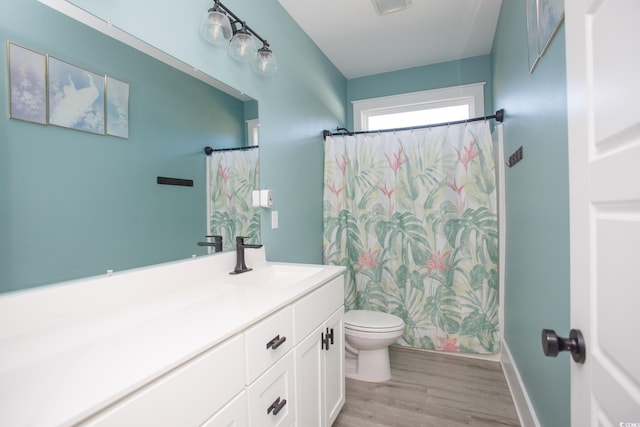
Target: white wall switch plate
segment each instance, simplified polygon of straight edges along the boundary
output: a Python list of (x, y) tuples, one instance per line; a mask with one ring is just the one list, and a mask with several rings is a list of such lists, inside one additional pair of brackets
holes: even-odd
[(272, 211), (271, 214), (271, 223), (272, 229), (277, 229), (278, 227), (278, 211)]

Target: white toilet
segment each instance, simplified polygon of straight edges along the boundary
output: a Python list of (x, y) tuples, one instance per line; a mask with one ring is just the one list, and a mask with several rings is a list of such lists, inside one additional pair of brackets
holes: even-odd
[(344, 319), (346, 356), (345, 373), (346, 377), (369, 382), (381, 382), (389, 380), (391, 376), (388, 347), (402, 336), (404, 328), (404, 320), (394, 315), (386, 313), (366, 310), (351, 310), (346, 313)]

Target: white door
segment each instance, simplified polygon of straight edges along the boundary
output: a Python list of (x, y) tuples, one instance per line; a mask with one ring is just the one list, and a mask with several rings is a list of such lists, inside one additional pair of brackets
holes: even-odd
[(571, 380), (572, 406), (571, 410), (572, 426), (640, 426), (640, 289), (640, 108), (637, 104), (640, 100), (640, 0), (565, 0), (569, 136), (571, 248), (571, 327), (583, 331), (587, 347), (585, 364), (572, 363)]

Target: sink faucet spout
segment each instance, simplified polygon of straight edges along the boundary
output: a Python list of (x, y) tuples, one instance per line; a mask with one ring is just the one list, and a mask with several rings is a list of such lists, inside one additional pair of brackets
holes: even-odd
[(218, 235), (213, 235), (215, 236), (205, 236), (208, 238), (213, 237), (214, 241), (212, 242), (206, 241), (208, 242), (198, 242), (197, 245), (199, 246), (203, 246), (214, 247), (214, 252), (221, 252), (223, 248), (222, 236)]
[(237, 253), (236, 266), (234, 271), (230, 272), (231, 275), (244, 273), (253, 270), (246, 266), (244, 249), (247, 248), (251, 248), (255, 249), (260, 248), (264, 245), (260, 244), (248, 244), (244, 243), (245, 236), (236, 236), (236, 255)]

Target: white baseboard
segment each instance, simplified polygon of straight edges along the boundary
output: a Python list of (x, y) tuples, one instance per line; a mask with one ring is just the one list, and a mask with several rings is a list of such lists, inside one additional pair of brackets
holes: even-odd
[(390, 346), (395, 347), (407, 349), (411, 349), (413, 351), (438, 354), (441, 355), (445, 355), (457, 357), (467, 358), (483, 360), (497, 362), (501, 362), (502, 360), (500, 353), (490, 354), (460, 353), (462, 352), (448, 352), (437, 350), (433, 350), (416, 348), (404, 346), (396, 345), (394, 344)]
[(501, 365), (513, 399), (520, 422), (522, 427), (541, 427), (541, 426), (523, 383), (516, 364), (512, 356), (506, 341), (502, 341), (502, 356)]

